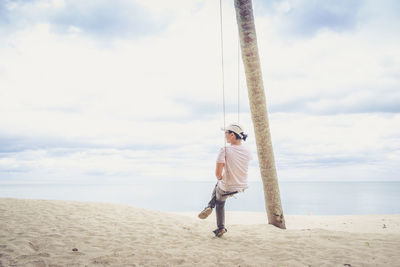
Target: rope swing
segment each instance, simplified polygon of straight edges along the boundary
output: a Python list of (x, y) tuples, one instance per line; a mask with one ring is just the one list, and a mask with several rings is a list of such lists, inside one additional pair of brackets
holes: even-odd
[[(221, 55), (221, 65), (222, 87), (222, 96), (223, 108), (223, 112), (224, 130), (226, 127), (226, 114), (225, 93), (225, 76), (224, 55), (224, 40), (223, 35), (224, 37), (223, 30), (223, 17), (222, 0), (220, 0), (220, 33)], [(238, 37), (237, 48), (238, 52), (237, 53), (237, 121), (239, 124), (240, 120), (240, 41)]]
[[(221, 65), (222, 87), (222, 91), (223, 113), (223, 121), (224, 131), (226, 128), (226, 115), (225, 92), (225, 73), (224, 58), (224, 54), (223, 21), (222, 0), (219, 1), (220, 7), (220, 33), (221, 55)], [(237, 123), (241, 122), (240, 121), (240, 40), (238, 35), (237, 49), (238, 47), (237, 58)], [(227, 164), (226, 157), (226, 139), (224, 135), (224, 142), (225, 160), (225, 164)], [(228, 171), (228, 168), (225, 168), (226, 171)]]
[[(220, 0), (220, 34), (221, 54), (221, 68), (222, 82), (222, 86), (223, 114), (223, 124), (225, 130), (226, 128), (226, 118), (225, 99), (225, 95), (224, 70), (224, 52), (223, 33), (223, 25), (222, 6), (222, 0)], [(226, 147), (226, 142), (225, 145)]]

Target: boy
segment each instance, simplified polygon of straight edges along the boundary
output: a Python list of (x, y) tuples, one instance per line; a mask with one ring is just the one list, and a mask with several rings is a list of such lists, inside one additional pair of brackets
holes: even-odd
[(221, 237), (227, 230), (224, 225), (225, 217), (224, 207), (226, 199), (236, 193), (244, 191), (247, 187), (247, 175), (249, 162), (252, 160), (252, 155), (248, 148), (242, 145), (242, 140), (245, 141), (247, 137), (240, 125), (236, 124), (231, 124), (225, 129), (225, 136), (227, 143), (232, 144), (221, 149), (217, 158), (215, 173), (218, 181), (212, 193), (211, 199), (207, 207), (197, 216), (201, 219), (205, 219), (212, 213), (212, 209), (216, 206), (217, 229), (213, 231), (216, 237)]

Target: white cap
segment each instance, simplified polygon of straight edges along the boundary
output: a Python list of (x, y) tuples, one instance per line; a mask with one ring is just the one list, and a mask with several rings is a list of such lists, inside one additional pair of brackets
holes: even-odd
[(242, 138), (244, 137), (244, 131), (242, 127), (238, 124), (231, 124), (225, 128), (226, 129), (222, 128), (221, 129), (221, 130), (226, 131), (231, 131), (237, 134)]

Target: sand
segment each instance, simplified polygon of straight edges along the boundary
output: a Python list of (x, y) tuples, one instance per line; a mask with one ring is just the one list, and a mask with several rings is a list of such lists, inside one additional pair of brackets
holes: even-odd
[(215, 228), (215, 213), (205, 220), (201, 220), (196, 217), (197, 213), (167, 213), (114, 204), (45, 200), (32, 200), (0, 198), (0, 266), (289, 266), (400, 266), (400, 215), (323, 216), (285, 216), (288, 229), (282, 230), (266, 223), (265, 213), (241, 212), (227, 212), (226, 225), (228, 232), (221, 238), (214, 237), (212, 232)]

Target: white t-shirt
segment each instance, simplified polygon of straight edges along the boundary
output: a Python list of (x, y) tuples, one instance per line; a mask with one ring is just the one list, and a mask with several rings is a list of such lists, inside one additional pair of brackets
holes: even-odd
[(217, 158), (217, 163), (225, 163), (222, 179), (218, 181), (219, 188), (225, 191), (242, 191), (247, 188), (248, 166), (251, 159), (252, 161), (252, 155), (249, 149), (245, 146), (241, 144), (242, 145), (232, 145), (226, 146), (226, 154), (225, 151), (225, 147), (221, 148), (219, 154)]

